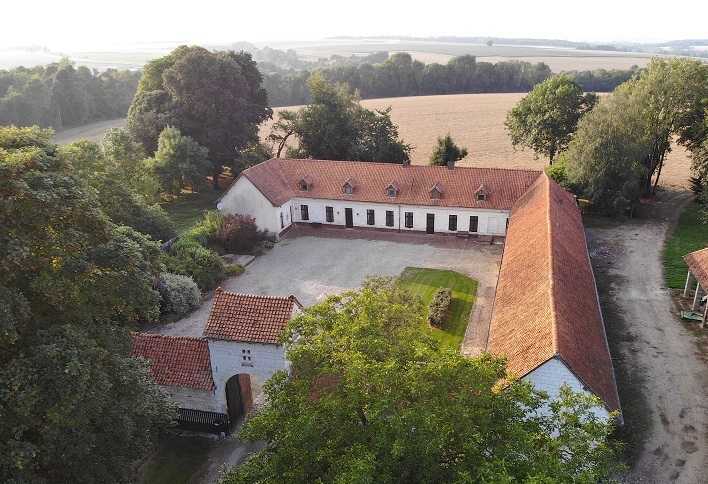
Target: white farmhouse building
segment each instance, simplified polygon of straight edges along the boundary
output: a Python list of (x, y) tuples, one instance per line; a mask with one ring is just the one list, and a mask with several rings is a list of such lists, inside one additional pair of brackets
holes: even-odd
[(319, 224), (350, 228), (361, 227), (372, 229), (433, 233), (504, 235), (511, 207), (539, 175), (539, 171), (483, 168), (427, 166), (363, 162), (273, 158), (243, 171), (216, 203), (221, 211), (231, 214), (247, 214), (255, 218), (257, 225), (278, 238), (295, 223)]
[(215, 293), (210, 313), (202, 338), (134, 333), (133, 356), (142, 357), (150, 362), (151, 375), (179, 407), (178, 423), (186, 429), (205, 431), (229, 431), (252, 405), (251, 376), (265, 382), (278, 370), (287, 370), (290, 364), (285, 358), (285, 349), (278, 339), (288, 321), (302, 310), (302, 306), (294, 296), (282, 297), (241, 294), (224, 291), (219, 288)]

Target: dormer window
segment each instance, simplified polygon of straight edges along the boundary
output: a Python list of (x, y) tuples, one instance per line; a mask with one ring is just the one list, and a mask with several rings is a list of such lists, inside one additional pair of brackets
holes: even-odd
[(343, 191), (346, 194), (354, 194), (355, 189), (357, 185), (357, 181), (352, 178), (348, 178), (342, 185)]
[(436, 182), (434, 186), (429, 189), (430, 199), (433, 200), (440, 200), (444, 191), (444, 190), (440, 182)]
[(488, 191), (485, 185), (482, 185), (474, 192), (476, 201), (480, 202), (484, 202), (487, 200), (488, 192)]
[(298, 187), (300, 191), (309, 191), (313, 181), (312, 177), (308, 175), (301, 177), (297, 182)]
[(392, 182), (387, 186), (386, 191), (388, 197), (392, 198), (396, 198), (399, 190), (399, 188), (396, 182)]

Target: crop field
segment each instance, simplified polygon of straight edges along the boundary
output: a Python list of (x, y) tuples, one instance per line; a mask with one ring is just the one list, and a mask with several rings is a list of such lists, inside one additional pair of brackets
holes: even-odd
[[(644, 53), (612, 51), (582, 50), (558, 47), (496, 44), (489, 46), (482, 44), (454, 42), (407, 41), (392, 39), (327, 39), (323, 41), (266, 43), (271, 47), (285, 50), (293, 49), (304, 59), (314, 59), (336, 55), (346, 56), (355, 55), (364, 55), (372, 52), (386, 51), (390, 54), (397, 52), (409, 52), (413, 58), (426, 63), (435, 62), (445, 64), (451, 57), (467, 54), (476, 56), (477, 60), (493, 63), (512, 59), (523, 60), (534, 63), (545, 62), (556, 72), (563, 70), (593, 70), (597, 68), (612, 69), (626, 69), (634, 65), (645, 66), (653, 55)], [(267, 44), (256, 43), (260, 48)]]
[[(391, 119), (398, 128), (400, 137), (407, 143), (413, 145), (412, 162), (416, 164), (426, 164), (438, 137), (449, 133), (458, 146), (468, 148), (469, 154), (458, 166), (471, 166), (542, 170), (548, 163), (547, 159), (536, 159), (532, 150), (514, 149), (504, 125), (506, 114), (526, 94), (520, 93), (500, 94), (472, 94), (441, 96), (426, 96), (365, 100), (360, 103), (367, 109), (384, 109), (391, 106)], [(666, 165), (661, 174), (661, 185), (686, 186), (690, 167), (690, 160), (684, 148), (675, 147), (667, 157)], [(261, 137), (265, 139), (273, 122), (269, 122), (261, 128)], [(281, 109), (295, 110), (300, 107), (275, 108), (274, 119)]]
[[(514, 59), (535, 63), (544, 61), (555, 72), (571, 70), (626, 69), (633, 65), (644, 66), (652, 58), (651, 54), (632, 52), (585, 50), (544, 46), (495, 44), (491, 46), (473, 43), (401, 40), (393, 39), (323, 39), (312, 41), (286, 41), (254, 42), (260, 49), (266, 46), (283, 50), (294, 49), (301, 58), (310, 60), (337, 55), (343, 56), (362, 55), (379, 51), (411, 53), (412, 57), (425, 63), (446, 63), (451, 57), (467, 54), (476, 56), (477, 60), (492, 63)], [(21, 50), (0, 50), (0, 69), (8, 69), (21, 65), (28, 67), (56, 62), (65, 56), (77, 64), (99, 69), (109, 67), (124, 69), (138, 69), (149, 60), (166, 55), (180, 44), (166, 42), (152, 44), (143, 44), (85, 51), (64, 51), (60, 53), (43, 51), (29, 52)], [(230, 45), (203, 45), (208, 49), (227, 49)]]

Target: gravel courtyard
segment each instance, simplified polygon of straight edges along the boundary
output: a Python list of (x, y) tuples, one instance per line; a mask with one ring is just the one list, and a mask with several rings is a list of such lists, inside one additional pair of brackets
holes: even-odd
[[(471, 323), (461, 350), (466, 354), (475, 354), (486, 342), (491, 306), (502, 254), (502, 245), (483, 244), (471, 239), (459, 239), (455, 237), (388, 233), (337, 229), (313, 229), (298, 227), (289, 233), (269, 251), (249, 264), (243, 274), (226, 280), (221, 284), (225, 290), (244, 293), (279, 296), (295, 295), (304, 306), (309, 306), (330, 295), (358, 287), (368, 275), (398, 276), (407, 266), (454, 270), (479, 281), (477, 297), (470, 319)], [(201, 336), (211, 305), (211, 298), (207, 298), (201, 307), (179, 321), (152, 330), (163, 334), (193, 336)]]

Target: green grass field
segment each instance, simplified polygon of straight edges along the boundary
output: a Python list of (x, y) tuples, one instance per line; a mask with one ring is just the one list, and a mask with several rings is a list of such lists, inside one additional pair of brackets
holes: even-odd
[(459, 349), (467, 327), (471, 310), (474, 303), (478, 282), (470, 278), (454, 271), (407, 267), (400, 276), (403, 287), (410, 291), (414, 295), (420, 297), (427, 308), (436, 291), (441, 288), (450, 288), (452, 292), (452, 298), (447, 319), (442, 329), (430, 328), (434, 336), (445, 345), (454, 349)]
[(664, 262), (666, 285), (671, 288), (684, 288), (688, 268), (683, 258), (686, 254), (705, 248), (708, 244), (708, 224), (704, 224), (699, 213), (700, 205), (693, 203), (688, 205), (680, 217), (679, 224), (674, 232), (667, 240), (664, 255)]
[(168, 213), (177, 226), (177, 230), (180, 234), (194, 227), (199, 220), (203, 217), (205, 212), (216, 209), (214, 202), (230, 185), (233, 180), (230, 176), (222, 175), (219, 182), (220, 188), (219, 190), (208, 189), (202, 193), (191, 193), (188, 191), (183, 192), (179, 200), (172, 200), (161, 204), (162, 208)]

